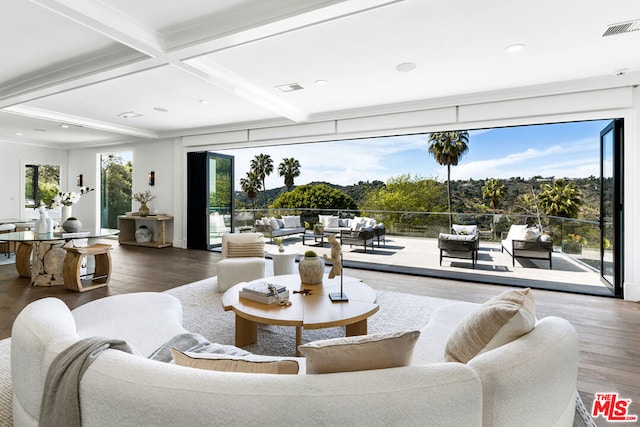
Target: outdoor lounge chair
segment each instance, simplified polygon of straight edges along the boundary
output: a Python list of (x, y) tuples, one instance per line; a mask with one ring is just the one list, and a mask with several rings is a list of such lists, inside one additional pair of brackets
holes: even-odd
[(372, 229), (362, 229), (357, 231), (351, 230), (340, 230), (340, 245), (349, 244), (350, 246), (355, 245), (363, 245), (366, 253), (367, 249), (367, 246), (370, 245), (373, 253), (374, 249), (374, 244), (375, 234)]
[(542, 240), (543, 236), (536, 227), (531, 228), (526, 225), (512, 225), (506, 237), (501, 243), (501, 248), (502, 252), (507, 251), (512, 257), (512, 263), (515, 268), (515, 258), (539, 259), (549, 261), (549, 269), (552, 270), (552, 261), (553, 243), (547, 235), (548, 240)]
[(470, 259), (472, 262), (472, 267), (475, 268), (479, 246), (479, 241), (478, 236), (474, 234), (464, 235), (440, 233), (438, 240), (438, 247), (440, 251), (440, 267), (442, 264), (442, 259), (445, 257), (449, 258)]

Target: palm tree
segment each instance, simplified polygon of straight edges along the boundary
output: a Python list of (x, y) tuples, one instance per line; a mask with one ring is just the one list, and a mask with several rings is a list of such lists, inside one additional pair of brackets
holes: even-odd
[(573, 182), (565, 183), (563, 179), (559, 179), (554, 182), (552, 186), (548, 184), (543, 184), (539, 196), (539, 205), (544, 210), (547, 215), (569, 218), (577, 218), (579, 211), (580, 205), (582, 205), (581, 193)]
[(255, 200), (257, 193), (261, 188), (261, 183), (259, 178), (256, 174), (251, 171), (250, 170), (245, 178), (241, 178), (240, 183), (243, 192), (245, 192), (252, 203), (252, 208), (255, 209)]
[(447, 188), (449, 216), (449, 229), (451, 229), (452, 221), (451, 191), (450, 174), (450, 170), (452, 165), (454, 166), (458, 164), (459, 160), (468, 150), (468, 132), (464, 131), (452, 131), (448, 132), (437, 132), (429, 134), (429, 153), (433, 155), (438, 164), (447, 166)]
[(282, 162), (279, 165), (278, 170), (279, 176), (284, 177), (284, 183), (288, 191), (290, 191), (294, 184), (294, 178), (300, 176), (300, 162), (294, 158), (283, 158)]
[(266, 154), (259, 154), (252, 159), (250, 163), (251, 171), (256, 174), (259, 178), (262, 184), (263, 194), (263, 199), (265, 207), (267, 207), (267, 201), (265, 181), (266, 176), (270, 175), (273, 171), (273, 161), (270, 155)]
[(495, 224), (496, 220), (496, 211), (500, 203), (506, 194), (506, 188), (500, 180), (496, 179), (487, 180), (486, 185), (482, 187), (482, 197), (490, 199), (490, 205), (493, 211), (493, 224), (492, 228), (493, 232), (493, 237), (495, 240), (496, 233), (496, 228)]
[(491, 179), (486, 182), (486, 185), (482, 187), (482, 197), (490, 199), (490, 206), (495, 214), (498, 207), (500, 203), (506, 194), (506, 188), (500, 180), (496, 179)]

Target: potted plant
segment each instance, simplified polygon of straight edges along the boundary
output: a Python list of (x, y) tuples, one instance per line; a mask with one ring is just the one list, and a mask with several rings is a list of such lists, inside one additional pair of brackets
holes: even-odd
[(146, 192), (134, 193), (132, 196), (133, 199), (141, 204), (139, 210), (139, 214), (142, 218), (148, 216), (149, 212), (149, 208), (147, 207), (147, 203), (155, 199), (157, 197), (151, 194), (149, 190), (144, 191)]
[(298, 265), (299, 272), (302, 284), (305, 285), (322, 284), (322, 280), (324, 272), (324, 260), (318, 256), (316, 252), (309, 250), (305, 252), (304, 256), (300, 261)]
[(278, 245), (278, 248), (279, 252), (284, 252), (283, 242), (283, 238), (281, 237), (275, 237), (277, 238), (273, 238), (273, 242)]
[(316, 223), (313, 228), (314, 232), (314, 234), (318, 235), (322, 235), (324, 232), (324, 226), (320, 223)]
[(587, 239), (577, 234), (568, 234), (565, 238), (562, 243), (562, 249), (564, 253), (571, 254), (582, 254), (582, 246), (587, 244)]

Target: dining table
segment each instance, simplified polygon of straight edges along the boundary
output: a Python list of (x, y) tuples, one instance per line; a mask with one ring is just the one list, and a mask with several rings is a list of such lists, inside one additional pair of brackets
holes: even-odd
[(62, 265), (67, 252), (64, 248), (65, 245), (81, 246), (86, 244), (87, 240), (93, 238), (102, 238), (117, 235), (120, 231), (116, 229), (101, 229), (97, 230), (69, 233), (62, 230), (45, 233), (37, 233), (32, 230), (6, 233), (0, 235), (0, 240), (7, 242), (17, 242), (15, 266), (19, 276), (31, 278), (31, 284), (35, 286), (50, 286), (64, 283), (62, 276)]

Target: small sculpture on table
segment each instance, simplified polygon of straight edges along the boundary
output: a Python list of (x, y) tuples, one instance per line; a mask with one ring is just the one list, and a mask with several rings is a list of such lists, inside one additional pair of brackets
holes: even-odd
[[(330, 293), (329, 296), (333, 302), (348, 302), (348, 298), (343, 291), (343, 273), (342, 264), (343, 256), (340, 243), (336, 239), (335, 235), (329, 235), (328, 240), (331, 245), (331, 256), (330, 260), (332, 263), (332, 267), (328, 275), (329, 279), (333, 278), (338, 275), (340, 275), (340, 293)], [(324, 259), (329, 262), (329, 258), (325, 253)]]

